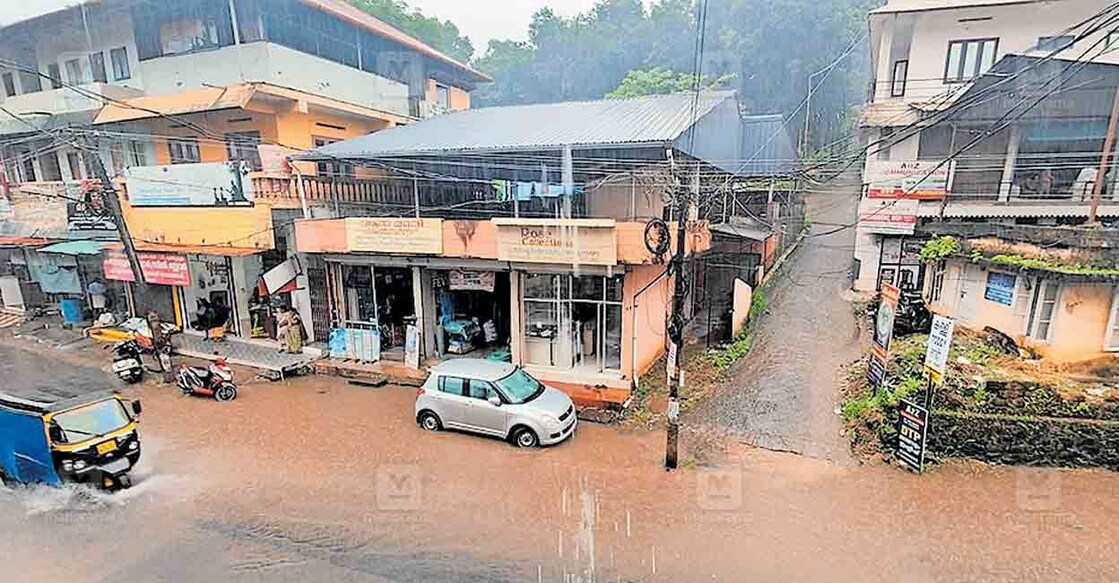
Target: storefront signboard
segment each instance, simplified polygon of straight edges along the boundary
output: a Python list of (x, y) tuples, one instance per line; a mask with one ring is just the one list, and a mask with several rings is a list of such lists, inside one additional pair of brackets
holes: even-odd
[(926, 447), (929, 417), (928, 410), (911, 402), (903, 400), (899, 403), (899, 410), (897, 456), (902, 465), (916, 473), (922, 473)]
[(443, 219), (421, 218), (383, 218), (351, 217), (345, 219), (346, 223), (347, 247), (350, 252), (369, 252), (441, 255), (443, 251)]
[(494, 272), (484, 271), (476, 271), (454, 270), (449, 272), (449, 289), (456, 291), (478, 291), (493, 292), (494, 290), (496, 277)]
[(251, 206), (253, 199), (253, 187), (248, 165), (235, 162), (219, 162), (215, 163), (179, 164), (160, 166), (139, 166), (126, 169), (125, 179), (129, 203), (135, 207), (200, 207)]
[(926, 356), (924, 362), (924, 369), (930, 380), (935, 386), (940, 384), (946, 371), (954, 328), (954, 320), (935, 313), (928, 338)]
[(909, 235), (913, 234), (916, 226), (919, 201), (910, 199), (868, 199), (861, 200), (859, 206), (858, 225), (860, 229), (873, 233)]
[(950, 190), (955, 167), (954, 161), (944, 163), (940, 160), (869, 160), (866, 167), (864, 181), (868, 184), (867, 191), (868, 198), (877, 199), (897, 199), (936, 200), (943, 199)]
[(530, 263), (612, 265), (617, 265), (617, 250), (616, 233), (613, 220), (571, 220), (567, 221), (543, 220), (494, 219), (497, 229), (497, 252), (499, 260)]
[[(137, 252), (145, 281), (150, 284), (187, 287), (192, 285), (187, 256), (167, 253)], [(121, 281), (135, 281), (128, 259), (124, 252), (119, 250), (109, 250), (103, 262), (103, 269), (106, 279)]]

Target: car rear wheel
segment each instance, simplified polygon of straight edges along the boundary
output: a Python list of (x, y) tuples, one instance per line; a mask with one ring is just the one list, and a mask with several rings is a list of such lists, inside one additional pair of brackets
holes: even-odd
[(539, 439), (535, 432), (526, 427), (521, 427), (516, 429), (513, 435), (513, 444), (520, 448), (533, 448), (539, 446)]
[(425, 411), (420, 414), (419, 423), (422, 428), (428, 431), (438, 431), (442, 429), (442, 424), (440, 418), (433, 412), (429, 411)]

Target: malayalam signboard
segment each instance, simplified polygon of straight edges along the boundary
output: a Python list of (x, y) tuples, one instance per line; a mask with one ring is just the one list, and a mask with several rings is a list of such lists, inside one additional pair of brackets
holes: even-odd
[(940, 384), (946, 371), (954, 328), (954, 320), (938, 314), (934, 314), (930, 332), (927, 343), (926, 355), (924, 363), (924, 370), (934, 385)]
[(902, 400), (899, 404), (899, 410), (897, 456), (901, 464), (916, 473), (922, 473), (927, 439), (929, 415), (928, 410), (915, 404)]
[(443, 219), (423, 218), (384, 218), (350, 217), (345, 219), (347, 247), (349, 251), (440, 255), (443, 251)]
[[(148, 284), (188, 287), (192, 285), (187, 257), (183, 255), (165, 253), (143, 252), (137, 252), (144, 279)], [(109, 250), (103, 261), (103, 270), (106, 279), (131, 282), (135, 281), (128, 259), (124, 252), (120, 250)]]
[(573, 220), (542, 220), (494, 219), (497, 229), (497, 259), (504, 261), (532, 263), (611, 265), (617, 265), (617, 247), (615, 226), (612, 220), (579, 219)]
[(911, 199), (875, 199), (867, 198), (860, 201), (858, 212), (858, 224), (859, 228), (872, 233), (886, 234), (912, 235), (915, 231), (919, 201)]
[(955, 160), (945, 163), (941, 160), (868, 160), (864, 180), (867, 184), (867, 197), (873, 199), (895, 199), (936, 200), (943, 199), (950, 190), (955, 168)]
[(867, 378), (871, 385), (875, 387), (881, 386), (886, 376), (889, 350), (892, 339), (897, 308), (900, 297), (900, 290), (891, 284), (883, 283), (881, 287), (881, 297), (875, 319), (872, 349), (867, 371)]
[(212, 163), (180, 164), (132, 167), (125, 170), (125, 183), (130, 204), (135, 207), (196, 207), (251, 206), (253, 199), (253, 185), (249, 175), (250, 167), (242, 162), (218, 162)]

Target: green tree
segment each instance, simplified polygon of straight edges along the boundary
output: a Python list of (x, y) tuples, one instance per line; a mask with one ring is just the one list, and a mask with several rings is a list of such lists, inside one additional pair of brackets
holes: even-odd
[(448, 20), (444, 21), (434, 17), (425, 16), (422, 12), (409, 6), (404, 0), (348, 0), (352, 5), (384, 21), (448, 55), (463, 62), (467, 62), (474, 56), (474, 48), (469, 38), (462, 36), (456, 25)]
[[(606, 94), (606, 98), (622, 98), (675, 93), (691, 91), (696, 76), (690, 73), (678, 73), (666, 68), (656, 68), (630, 71), (618, 87)], [(734, 74), (729, 74), (714, 80), (705, 77), (700, 80), (700, 87), (705, 90), (727, 88), (734, 79)]]

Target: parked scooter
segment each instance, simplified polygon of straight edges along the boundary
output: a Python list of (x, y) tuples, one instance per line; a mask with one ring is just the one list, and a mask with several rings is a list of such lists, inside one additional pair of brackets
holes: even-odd
[(112, 346), (114, 353), (112, 366), (113, 372), (125, 382), (131, 384), (138, 382), (143, 378), (145, 368), (141, 361), (142, 349), (135, 339), (126, 339), (118, 342)]
[(234, 382), (233, 373), (224, 359), (219, 359), (205, 368), (188, 366), (184, 364), (180, 366), (178, 374), (178, 386), (184, 395), (192, 395), (209, 396), (220, 402), (230, 401), (235, 399), (237, 395), (237, 388)]

